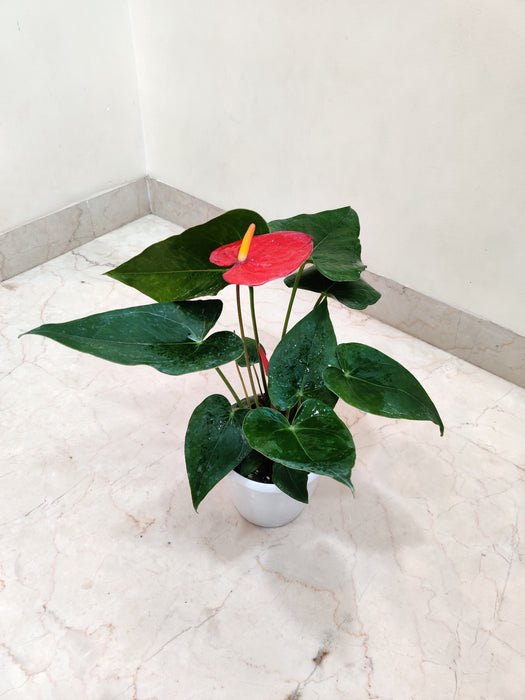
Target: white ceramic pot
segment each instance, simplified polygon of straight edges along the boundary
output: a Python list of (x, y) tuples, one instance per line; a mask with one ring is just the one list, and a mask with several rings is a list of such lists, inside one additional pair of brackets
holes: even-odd
[[(244, 477), (233, 470), (228, 476), (228, 486), (231, 498), (238, 512), (247, 520), (256, 525), (264, 527), (280, 527), (294, 520), (302, 511), (306, 504), (298, 501), (285, 494), (274, 484), (261, 483)], [(315, 490), (319, 476), (311, 473), (308, 478), (308, 492), (310, 497)]]

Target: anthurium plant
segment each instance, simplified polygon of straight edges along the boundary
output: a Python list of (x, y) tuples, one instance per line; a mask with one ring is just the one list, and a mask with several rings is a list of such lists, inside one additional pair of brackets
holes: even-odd
[[(247, 478), (274, 483), (285, 493), (302, 502), (308, 501), (307, 482), (309, 473), (328, 476), (351, 488), (356, 452), (351, 432), (334, 410), (339, 399), (363, 411), (391, 418), (432, 421), (443, 432), (443, 423), (431, 399), (416, 378), (398, 362), (373, 348), (358, 342), (338, 344), (330, 316), (328, 297), (352, 309), (363, 309), (379, 300), (379, 293), (363, 280), (358, 215), (350, 207), (267, 222), (255, 212), (238, 208), (155, 244), (107, 274), (152, 298), (154, 303), (104, 312), (68, 322), (43, 325), (28, 332), (45, 336), (82, 352), (125, 365), (148, 365), (170, 376), (213, 369), (223, 379), (226, 395), (216, 393), (202, 400), (189, 419), (185, 442), (185, 461), (195, 510), (213, 487), (233, 469)], [(282, 308), (282, 337), (271, 351), (260, 346), (254, 288), (281, 277), (290, 290), (287, 308)], [(211, 332), (222, 312), (223, 301), (212, 298), (227, 285), (235, 285), (238, 331)], [(298, 288), (314, 293), (311, 310), (291, 328), (287, 328)], [(253, 337), (246, 337), (244, 319), (249, 311)]]

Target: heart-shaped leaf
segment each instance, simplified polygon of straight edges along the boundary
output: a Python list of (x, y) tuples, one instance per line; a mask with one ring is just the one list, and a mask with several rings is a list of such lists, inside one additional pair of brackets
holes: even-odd
[(417, 379), (405, 368), (397, 362), (374, 348), (357, 343), (340, 344), (337, 349), (337, 356), (340, 367), (328, 367), (324, 373), (325, 382), (330, 389), (346, 402), (366, 412), (393, 418), (402, 418), (416, 420), (429, 420), (438, 425), (442, 435), (444, 430), (442, 421), (432, 401)]
[(308, 479), (308, 474), (307, 472), (289, 468), (281, 464), (274, 462), (273, 464), (272, 479), (274, 484), (282, 491), (292, 498), (304, 503), (308, 503), (308, 491), (307, 487)]
[(166, 359), (156, 368), (167, 374), (178, 375), (215, 368), (235, 360), (242, 348), (242, 341), (235, 333), (228, 331), (221, 331), (211, 335), (199, 343), (185, 342), (169, 348)]
[(209, 261), (210, 253), (218, 247), (241, 239), (251, 223), (256, 225), (256, 235), (269, 233), (268, 225), (261, 216), (251, 210), (237, 209), (225, 213), (203, 224), (188, 229), (182, 233), (150, 246), (141, 253), (106, 274), (111, 277), (137, 289), (158, 301), (183, 300), (209, 295), (214, 295), (228, 284), (222, 277), (226, 268), (220, 268)]
[(166, 374), (177, 375), (213, 368), (234, 360), (241, 353), (243, 348), (241, 339), (232, 332), (222, 331), (203, 339), (220, 315), (223, 303), (218, 300), (153, 304), (110, 311), (63, 323), (46, 324), (32, 330), (28, 333), (48, 337), (69, 347), (122, 365), (148, 365)]
[(271, 357), (268, 368), (268, 383), (270, 397), (273, 405), (280, 410), (285, 410), (295, 405), (299, 399), (316, 397), (331, 403), (331, 397), (324, 384), (323, 371), (330, 364), (335, 364), (335, 352), (337, 343), (326, 302), (323, 302), (297, 323), (284, 337), (277, 346)]
[(355, 459), (355, 449), (352, 437), (348, 429), (331, 408), (316, 399), (308, 399), (302, 404), (291, 425), (281, 413), (271, 408), (258, 408), (248, 412), (244, 421), (243, 429), (250, 445), (270, 459), (293, 469), (329, 476), (352, 488), (350, 478)]
[[(348, 308), (362, 310), (378, 301), (381, 295), (370, 285), (362, 279), (344, 282), (334, 282), (323, 275), (314, 267), (310, 267), (305, 269), (300, 278), (298, 288), (326, 295), (336, 299)], [(293, 287), (296, 277), (296, 273), (285, 278), (285, 284), (289, 287)]]
[(271, 462), (263, 455), (252, 449), (249, 453), (235, 468), (238, 473), (242, 476), (247, 477), (266, 463), (266, 464), (271, 466)]
[(360, 259), (361, 247), (359, 240), (359, 234), (360, 228), (357, 213), (349, 207), (346, 207), (312, 214), (302, 214), (286, 219), (273, 220), (269, 224), (270, 231), (289, 230), (302, 232), (311, 235), (314, 241), (314, 247), (311, 258), (317, 269), (328, 278), (335, 281), (357, 280), (365, 267)]
[[(251, 365), (259, 365), (260, 359), (258, 347), (254, 339), (246, 338), (249, 360)], [(237, 364), (241, 367), (246, 367), (246, 362), (245, 357), (243, 352), (240, 357), (236, 359)], [(261, 346), (264, 352), (264, 348), (261, 344)]]
[(227, 398), (218, 394), (209, 396), (194, 410), (188, 425), (185, 441), (185, 457), (193, 504), (196, 510), (204, 498), (215, 485), (231, 471), (252, 451), (244, 435), (242, 426), (245, 415), (248, 411), (244, 409), (234, 409)]

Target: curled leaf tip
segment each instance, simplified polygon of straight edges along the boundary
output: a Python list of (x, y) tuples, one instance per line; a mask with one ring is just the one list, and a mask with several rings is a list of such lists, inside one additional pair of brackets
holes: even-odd
[(238, 261), (243, 262), (246, 260), (255, 230), (255, 224), (251, 223), (246, 232), (242, 240), (238, 255)]

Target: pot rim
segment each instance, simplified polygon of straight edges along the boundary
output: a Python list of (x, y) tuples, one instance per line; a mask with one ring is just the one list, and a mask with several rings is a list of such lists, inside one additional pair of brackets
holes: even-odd
[[(284, 493), (274, 484), (264, 483), (253, 480), (243, 476), (234, 470), (229, 473), (229, 477), (238, 483), (243, 484), (246, 488), (250, 488), (251, 490), (266, 493)], [(320, 476), (309, 471), (308, 478), (309, 483), (316, 481)]]

